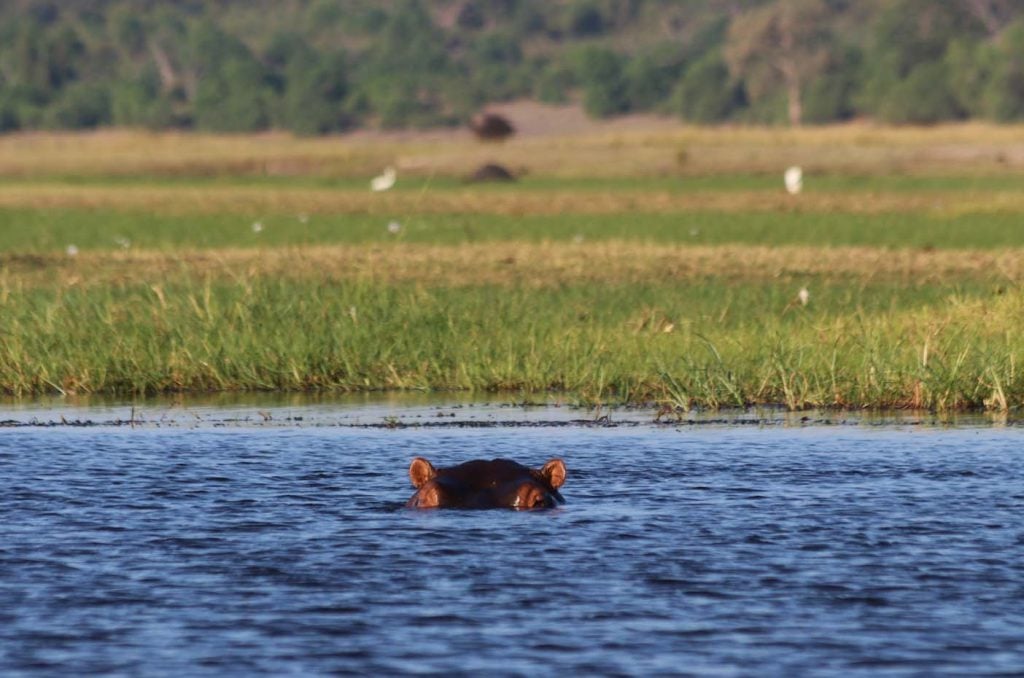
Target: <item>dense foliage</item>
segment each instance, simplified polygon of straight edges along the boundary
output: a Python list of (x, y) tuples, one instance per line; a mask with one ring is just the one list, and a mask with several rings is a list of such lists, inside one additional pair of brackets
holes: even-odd
[(309, 135), (361, 126), (414, 127), (461, 123), (486, 103), (527, 97), (549, 102), (580, 101), (591, 115), (604, 117), (637, 111), (664, 111), (694, 122), (820, 123), (862, 116), (894, 123), (925, 123), (970, 117), (1004, 121), (1024, 119), (1024, 3), (1007, 0), (713, 0), (698, 3), (667, 0), (173, 0), (9, 0), (0, 6), (0, 130), (92, 127), (109, 125), (236, 131), (282, 128)]

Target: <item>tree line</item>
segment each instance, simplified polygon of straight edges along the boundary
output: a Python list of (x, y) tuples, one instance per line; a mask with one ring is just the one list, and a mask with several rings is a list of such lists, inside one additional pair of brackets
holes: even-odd
[(172, 0), (8, 0), (0, 6), (0, 131), (125, 126), (243, 132), (275, 128), (314, 135), (363, 126), (395, 128), (461, 124), (487, 103), (527, 98), (553, 103), (577, 101), (595, 118), (649, 110), (696, 123), (818, 124), (863, 117), (896, 124), (924, 124), (970, 118), (1003, 121), (1024, 120), (1024, 3), (1006, 0), (713, 0), (698, 3), (667, 0)]

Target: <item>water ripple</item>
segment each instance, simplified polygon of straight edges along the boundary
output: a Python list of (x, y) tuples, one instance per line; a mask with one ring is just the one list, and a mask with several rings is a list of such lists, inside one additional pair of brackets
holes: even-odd
[[(12, 430), (0, 434), (0, 673), (257, 674), (306, 673), (534, 673), (538, 671), (589, 674), (1016, 674), (1024, 671), (1024, 549), (1021, 440), (1016, 430), (774, 429), (711, 427), (699, 429), (250, 430), (220, 431), (64, 429)], [(543, 512), (406, 511), (408, 459), (422, 454), (441, 464), (502, 454), (537, 464), (558, 453), (569, 465), (565, 507)]]

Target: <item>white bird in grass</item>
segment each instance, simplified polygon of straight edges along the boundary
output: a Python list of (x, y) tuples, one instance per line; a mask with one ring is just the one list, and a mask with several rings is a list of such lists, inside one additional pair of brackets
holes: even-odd
[(385, 191), (393, 187), (396, 181), (397, 173), (394, 167), (387, 167), (381, 175), (373, 178), (371, 182), (371, 190), (375, 192), (380, 192)]
[(802, 169), (798, 166), (792, 166), (787, 169), (784, 174), (784, 181), (786, 189), (790, 194), (795, 195), (801, 192), (802, 188)]
[(800, 289), (798, 293), (797, 298), (801, 305), (807, 305), (809, 301), (809, 290), (805, 287)]

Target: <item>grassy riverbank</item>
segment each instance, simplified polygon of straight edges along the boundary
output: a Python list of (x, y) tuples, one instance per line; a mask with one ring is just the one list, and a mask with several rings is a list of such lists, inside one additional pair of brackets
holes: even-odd
[(2, 306), (7, 322), (0, 379), (12, 392), (26, 394), (44, 391), (148, 393), (181, 390), (286, 389), (381, 389), (566, 390), (585, 400), (659, 400), (677, 404), (734, 405), (775, 401), (794, 408), (816, 405), (962, 407), (989, 404), (1000, 407), (1024, 386), (1015, 365), (1024, 343), (1017, 328), (1024, 307), (1018, 294), (1005, 295), (971, 284), (954, 296), (939, 288), (907, 289), (898, 284), (846, 284), (809, 280), (814, 296), (806, 307), (795, 303), (793, 286), (760, 287), (715, 279), (681, 285), (660, 283), (590, 284), (544, 287), (387, 285), (355, 280), (323, 282), (242, 277), (235, 280), (29, 291), (7, 297)]
[[(729, 246), (699, 248), (616, 242), (588, 244), (370, 245), (272, 250), (219, 250), (83, 254), (71, 261), (63, 255), (11, 258), (0, 279), (0, 312), (6, 318), (0, 374), (5, 391), (23, 395), (45, 392), (143, 393), (255, 389), (304, 390), (450, 389), (489, 391), (566, 391), (582, 402), (654, 401), (675, 406), (781, 403), (787, 406), (1006, 408), (1024, 391), (1017, 364), (1024, 346), (1020, 320), (1024, 306), (1018, 285), (1024, 270), (1024, 250), (989, 252)], [(799, 302), (799, 289), (808, 289), (808, 303)]]
[[(872, 132), (888, 145), (856, 146), (845, 127), (836, 131), (819, 181), (808, 171), (805, 194), (789, 197), (760, 163), (779, 161), (786, 146), (749, 131), (733, 139), (703, 131), (687, 143), (717, 150), (706, 176), (686, 168), (667, 174), (541, 173), (567, 147), (624, 158), (622, 166), (639, 166), (658, 146), (648, 138), (564, 138), (546, 155), (529, 140), (492, 151), (526, 159), (532, 149), (538, 170), (516, 186), (462, 185), (452, 167), (481, 151), (470, 143), (409, 145), (422, 168), (389, 194), (372, 195), (354, 169), (329, 173), (337, 158), (377, 158), (403, 149), (392, 141), (341, 142), (289, 176), (252, 175), (237, 156), (267, 140), (232, 140), (203, 160), (179, 159), (172, 177), (161, 136), (130, 156), (139, 171), (132, 177), (91, 169), (85, 158), (90, 138), (69, 137), (72, 151), (59, 163), (44, 136), (35, 159), (16, 166), (9, 139), (0, 148), (0, 282), (0, 392), (23, 396), (45, 393), (142, 394), (236, 390), (372, 390), (395, 389), (560, 392), (579, 402), (654, 402), (671, 407), (781, 404), (790, 407), (897, 407), (1014, 409), (1024, 404), (1024, 380), (1017, 365), (1024, 354), (1024, 234), (1018, 227), (1024, 212), (1013, 167), (1013, 145), (997, 161), (985, 158), (1005, 132), (992, 127), (965, 136), (960, 128), (946, 131), (946, 150), (973, 159), (953, 174), (927, 132)], [(826, 146), (827, 130), (785, 134), (799, 154)], [(275, 158), (313, 157), (303, 141), (272, 139)], [(724, 162), (745, 152), (753, 160), (745, 167)]]

